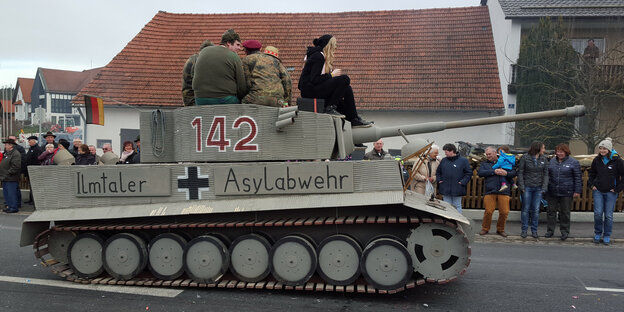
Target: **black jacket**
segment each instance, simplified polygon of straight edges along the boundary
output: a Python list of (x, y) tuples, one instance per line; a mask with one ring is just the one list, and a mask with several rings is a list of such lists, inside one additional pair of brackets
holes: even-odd
[(517, 174), (515, 169), (507, 170), (507, 176), (501, 176), (494, 173), (495, 169), (491, 168), (496, 164), (496, 162), (486, 161), (480, 163), (479, 169), (477, 175), (480, 177), (484, 177), (484, 195), (492, 194), (501, 195), (505, 195), (510, 196), (510, 187), (501, 192), (499, 192), (502, 182), (506, 181), (507, 178), (512, 179)]
[(519, 190), (524, 191), (526, 187), (541, 187), (542, 192), (546, 192), (548, 185), (548, 160), (544, 155), (540, 155), (536, 160), (534, 156), (525, 153), (520, 159), (518, 167), (517, 166), (518, 176), (517, 183)]
[(588, 187), (596, 187), (600, 192), (607, 193), (613, 188), (617, 194), (624, 189), (624, 162), (617, 153), (610, 152), (611, 157), (606, 165), (603, 161), (603, 157), (599, 155), (593, 159), (589, 172)]
[(552, 196), (565, 197), (572, 197), (575, 193), (582, 194), (582, 176), (579, 162), (574, 158), (567, 156), (559, 163), (557, 156), (550, 160), (548, 172), (549, 172), (548, 189), (548, 194)]
[(312, 89), (323, 82), (332, 78), (331, 74), (321, 73), (321, 72), (325, 62), (325, 57), (321, 53), (322, 49), (318, 47), (308, 47), (306, 55), (307, 58), (298, 83), (298, 87), (303, 97), (310, 97), (309, 93), (313, 93)]
[(24, 158), (22, 159), (24, 160), (22, 164), (23, 171), (26, 176), (28, 176), (27, 166), (36, 166), (40, 165), (40, 161), (38, 159), (39, 155), (43, 152), (43, 150), (39, 145), (35, 144), (34, 146), (30, 146)]
[(117, 164), (135, 164), (134, 159), (135, 161), (135, 156), (137, 155), (136, 151), (133, 151), (133, 153), (129, 155), (128, 156), (122, 163), (122, 161), (118, 161)]
[(75, 157), (76, 160), (75, 165), (97, 165), (96, 159), (95, 155), (94, 155), (90, 153), (85, 153), (87, 154), (77, 154), (79, 155)]
[(132, 160), (133, 163), (135, 164), (139, 164), (140, 162), (140, 151), (136, 151)]
[(436, 180), (438, 183), (438, 189), (440, 194), (450, 196), (462, 196), (466, 195), (466, 186), (472, 176), (472, 169), (467, 159), (460, 156), (460, 154), (452, 157), (446, 157), (441, 160), (436, 172)]

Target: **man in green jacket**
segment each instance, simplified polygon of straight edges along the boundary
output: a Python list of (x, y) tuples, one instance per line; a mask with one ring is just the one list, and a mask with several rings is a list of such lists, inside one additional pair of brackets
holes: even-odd
[(2, 160), (0, 163), (0, 181), (2, 181), (3, 193), (7, 206), (3, 211), (7, 213), (14, 213), (18, 212), (18, 196), (17, 192), (19, 192), (18, 185), (18, 181), (21, 170), (21, 155), (15, 148), (16, 142), (12, 139), (8, 139), (2, 142), (5, 144), (5, 148)]
[(247, 88), (241, 59), (237, 54), (242, 48), (240, 37), (233, 29), (229, 29), (223, 34), (220, 45), (207, 47), (201, 50), (197, 59), (195, 66), (192, 85), (195, 93), (196, 105), (227, 104), (237, 104), (247, 94)]

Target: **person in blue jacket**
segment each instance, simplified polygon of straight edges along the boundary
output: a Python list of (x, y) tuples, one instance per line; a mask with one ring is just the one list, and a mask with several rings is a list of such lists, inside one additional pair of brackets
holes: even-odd
[(599, 143), (599, 152), (592, 162), (589, 172), (588, 186), (592, 186), (592, 191), (594, 202), (594, 243), (600, 243), (601, 237), (604, 244), (609, 245), (612, 231), (613, 221), (613, 213), (618, 195), (624, 188), (624, 162), (613, 148), (611, 139), (607, 138)]
[[(498, 159), (496, 163), (492, 168), (497, 169), (501, 168), (507, 171), (512, 170), (515, 166), (516, 160), (514, 155), (510, 153), (510, 148), (506, 145), (500, 146), (497, 151), (498, 153)], [(501, 180), (501, 186), (499, 191), (502, 192), (515, 183), (513, 181), (511, 178), (506, 178)]]
[(582, 191), (582, 185), (581, 170), (579, 162), (570, 156), (570, 150), (567, 144), (562, 144), (555, 146), (555, 151), (556, 157), (550, 160), (548, 170), (549, 177), (548, 181), (548, 190), (546, 197), (548, 203), (547, 214), (547, 230), (545, 238), (553, 237), (557, 219), (557, 213), (559, 214), (560, 224), (561, 240), (567, 240), (570, 229), (570, 213), (574, 198), (578, 198)]
[(466, 186), (472, 176), (472, 170), (467, 159), (462, 157), (457, 153), (457, 149), (454, 144), (448, 143), (443, 146), (443, 150), (446, 156), (446, 157), (441, 160), (436, 172), (436, 180), (438, 184), (438, 190), (443, 196), (443, 200), (454, 206), (461, 214), (462, 208), (461, 204), (462, 196), (466, 195)]

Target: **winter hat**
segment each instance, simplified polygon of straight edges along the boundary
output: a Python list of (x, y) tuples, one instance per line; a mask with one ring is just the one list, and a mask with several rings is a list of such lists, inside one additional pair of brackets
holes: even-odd
[(257, 40), (245, 40), (242, 45), (246, 48), (252, 50), (258, 50), (260, 49), (262, 45), (260, 44), (262, 43)]
[(58, 144), (62, 145), (65, 149), (68, 149), (70, 144), (67, 140), (63, 139), (60, 139), (58, 143)]
[(321, 49), (325, 47), (333, 36), (329, 34), (326, 34), (312, 41), (315, 47), (320, 47)]
[(272, 46), (267, 46), (264, 51), (265, 54), (271, 55), (279, 59), (279, 50), (276, 48)]
[(603, 147), (610, 151), (613, 149), (612, 139), (609, 137), (608, 137), (604, 140), (600, 142), (598, 147)]

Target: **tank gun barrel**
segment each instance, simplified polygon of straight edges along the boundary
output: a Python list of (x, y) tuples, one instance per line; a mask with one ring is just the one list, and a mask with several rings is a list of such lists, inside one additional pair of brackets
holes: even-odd
[(585, 115), (585, 108), (582, 104), (564, 109), (539, 112), (526, 113), (506, 116), (489, 117), (447, 122), (433, 122), (387, 127), (382, 128), (374, 126), (369, 128), (354, 128), (352, 131), (354, 144), (362, 143), (373, 142), (381, 138), (400, 136), (402, 131), (406, 135), (436, 132), (449, 129), (484, 125), (529, 120), (562, 117), (579, 117)]

